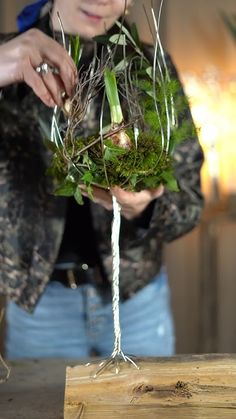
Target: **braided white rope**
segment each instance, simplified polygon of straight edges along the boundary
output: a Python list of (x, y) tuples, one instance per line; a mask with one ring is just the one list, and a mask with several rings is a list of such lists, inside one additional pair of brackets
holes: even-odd
[(113, 267), (112, 290), (112, 305), (114, 324), (114, 333), (115, 337), (114, 342), (114, 347), (113, 351), (112, 356), (117, 354), (121, 352), (121, 331), (120, 324), (119, 301), (119, 285), (120, 263), (120, 259), (119, 242), (120, 232), (121, 214), (120, 216), (121, 208), (117, 201), (116, 197), (112, 196), (113, 208), (113, 217), (111, 238), (112, 254)]
[[(121, 206), (117, 201), (116, 197), (112, 196), (113, 208), (113, 212), (112, 231), (111, 235), (112, 257), (113, 268), (112, 285), (112, 306), (114, 325), (114, 346), (113, 351), (110, 357), (106, 360), (102, 361), (97, 369), (93, 375), (93, 379), (94, 378), (98, 377), (103, 371), (112, 366), (115, 366), (115, 371), (117, 375), (120, 370), (120, 361), (130, 362), (135, 368), (139, 369), (136, 363), (128, 356), (124, 354), (121, 348), (121, 330), (120, 323), (119, 290), (120, 259), (119, 239), (120, 235), (121, 213)], [(90, 363), (86, 364), (90, 366)]]

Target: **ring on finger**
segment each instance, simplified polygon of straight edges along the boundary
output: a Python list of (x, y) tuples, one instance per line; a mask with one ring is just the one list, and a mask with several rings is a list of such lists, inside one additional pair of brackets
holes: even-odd
[(59, 71), (56, 67), (49, 64), (45, 62), (43, 62), (38, 66), (36, 67), (35, 71), (40, 74), (43, 75), (48, 74), (50, 72), (54, 74), (59, 74)]

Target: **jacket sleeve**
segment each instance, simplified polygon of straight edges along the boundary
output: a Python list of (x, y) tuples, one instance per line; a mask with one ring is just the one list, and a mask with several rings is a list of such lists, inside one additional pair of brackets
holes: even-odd
[(179, 188), (179, 192), (173, 192), (166, 190), (160, 198), (156, 199), (150, 223), (150, 228), (155, 230), (160, 235), (164, 241), (169, 242), (183, 235), (191, 230), (196, 226), (200, 219), (204, 201), (201, 190), (200, 171), (202, 165), (203, 159), (202, 151), (197, 139), (185, 139), (176, 150), (174, 155), (175, 163), (175, 174)]
[[(3, 99), (5, 99), (5, 96), (12, 96), (12, 95), (14, 91), (14, 96), (17, 89), (17, 85), (15, 84), (13, 85), (1, 87), (0, 85), (0, 100)], [(0, 48), (1, 46), (1, 45), (6, 43), (11, 40), (17, 36), (17, 33), (0, 33)], [(0, 53), (0, 61), (1, 59), (1, 51)]]

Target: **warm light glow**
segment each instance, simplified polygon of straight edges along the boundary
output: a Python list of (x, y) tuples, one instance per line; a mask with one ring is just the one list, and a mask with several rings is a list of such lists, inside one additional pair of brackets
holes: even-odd
[(193, 117), (196, 125), (199, 129), (199, 138), (204, 150), (205, 156), (205, 161), (202, 172), (203, 191), (207, 197), (212, 196), (212, 185), (219, 181), (220, 193), (222, 197), (231, 193), (236, 193), (236, 80), (223, 80), (214, 69), (212, 69), (201, 77), (185, 74), (182, 77), (186, 92), (189, 98)]

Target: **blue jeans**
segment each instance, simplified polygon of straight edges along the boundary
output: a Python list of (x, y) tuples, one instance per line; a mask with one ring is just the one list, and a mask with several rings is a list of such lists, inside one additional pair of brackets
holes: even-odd
[[(113, 349), (113, 338), (114, 340), (112, 309), (111, 303), (104, 305), (95, 287), (89, 284), (81, 286), (74, 290), (65, 287), (60, 283), (55, 281), (49, 283), (33, 314), (29, 314), (12, 302), (8, 304), (6, 312), (7, 324), (6, 355), (8, 359), (53, 357), (74, 358), (85, 358), (95, 351), (99, 356), (108, 357)], [(154, 280), (128, 300), (120, 304), (121, 340), (121, 347), (125, 354), (145, 356), (168, 356), (174, 354), (174, 340), (173, 321), (170, 306), (169, 288), (166, 275), (163, 270)]]

